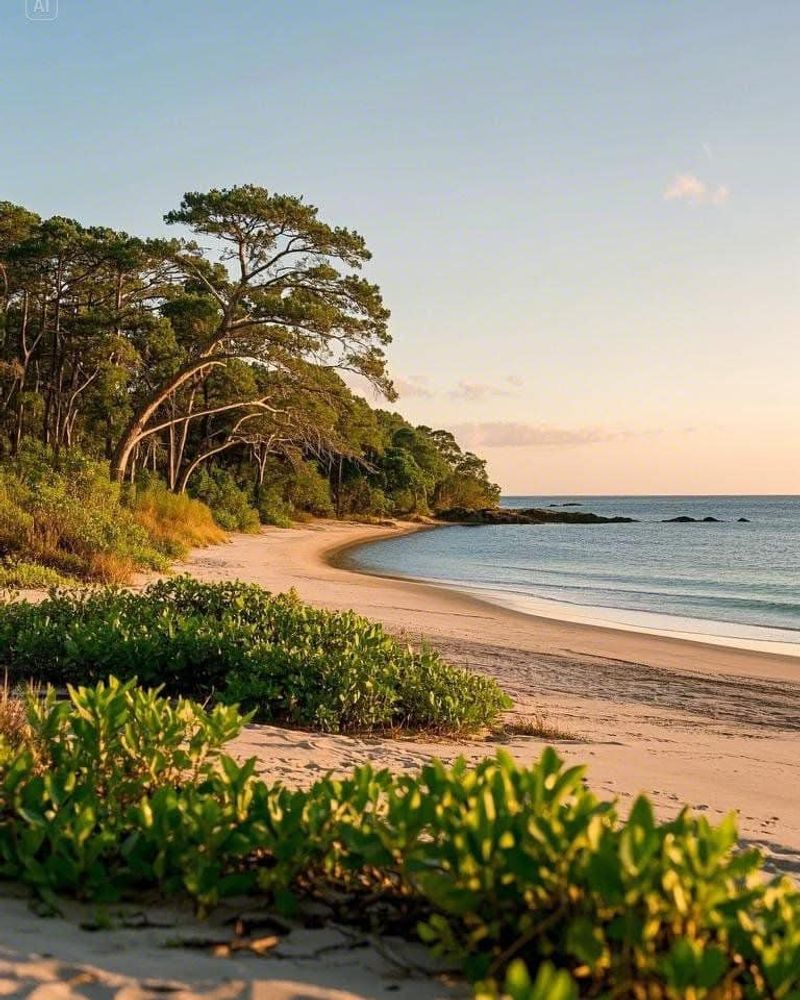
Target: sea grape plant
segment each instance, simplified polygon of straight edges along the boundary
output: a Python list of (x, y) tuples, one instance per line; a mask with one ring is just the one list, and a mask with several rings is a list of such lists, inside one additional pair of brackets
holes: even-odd
[(351, 612), (335, 613), (304, 605), (293, 593), (272, 595), (256, 585), (240, 583), (201, 583), (185, 576), (153, 584), (140, 594), (112, 589), (85, 591), (54, 590), (41, 604), (18, 602), (0, 608), (0, 663), (12, 678), (56, 684), (90, 684), (112, 675), (163, 687), (166, 694), (237, 703), (260, 721), (311, 727), (326, 731), (421, 729), (442, 732), (468, 731), (493, 723), (510, 702), (494, 680), (449, 664), (431, 649), (414, 650), (390, 635), (380, 626)]
[(622, 817), (614, 803), (601, 801), (585, 786), (583, 768), (566, 767), (552, 748), (526, 768), (502, 753), (477, 765), (430, 763), (414, 773), (398, 775), (364, 766), (344, 778), (328, 777), (303, 791), (257, 778), (255, 760), (240, 763), (224, 753), (224, 745), (246, 721), (233, 707), (218, 705), (209, 709), (115, 680), (69, 691), (68, 700), (28, 695), (29, 736), (22, 747), (0, 742), (0, 876), (20, 880), (56, 905), (60, 894), (105, 901), (151, 892), (187, 895), (206, 911), (228, 894), (256, 893), (280, 910), (300, 913), (307, 897), (323, 900), (334, 918), (420, 938), (472, 980), (482, 998), (503, 992), (513, 1000), (575, 1000), (576, 996), (677, 1000), (796, 1000), (800, 995), (800, 891), (787, 878), (765, 878), (759, 852), (738, 850), (733, 818), (716, 826), (686, 810), (666, 821), (658, 820), (644, 796)]

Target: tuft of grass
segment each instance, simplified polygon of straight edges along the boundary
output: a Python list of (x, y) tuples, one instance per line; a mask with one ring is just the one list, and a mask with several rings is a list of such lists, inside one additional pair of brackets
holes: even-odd
[(139, 567), (132, 557), (111, 552), (101, 552), (92, 553), (88, 558), (87, 567), (87, 574), (91, 580), (108, 585), (119, 585), (127, 583)]
[(30, 744), (32, 735), (28, 722), (26, 701), (19, 693), (11, 688), (6, 674), (3, 684), (0, 688), (0, 742), (4, 742), (10, 749), (15, 750)]
[(181, 558), (192, 548), (218, 544), (228, 539), (225, 530), (217, 524), (210, 509), (202, 502), (187, 495), (177, 495), (169, 492), (163, 484), (153, 482), (143, 489), (137, 490), (131, 499), (131, 507), (135, 519), (146, 531), (158, 549), (170, 558)]
[(509, 720), (505, 720), (491, 730), (491, 737), (498, 739), (504, 739), (519, 736), (533, 737), (550, 741), (565, 741), (577, 739), (577, 735), (564, 727), (556, 721), (551, 719), (547, 712), (538, 712), (527, 718), (517, 717)]

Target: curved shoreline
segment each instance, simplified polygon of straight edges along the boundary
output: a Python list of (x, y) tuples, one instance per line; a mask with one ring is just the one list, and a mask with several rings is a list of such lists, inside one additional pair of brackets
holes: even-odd
[(363, 575), (403, 581), (418, 582), (411, 578), (396, 574), (384, 573), (358, 568), (348, 565), (348, 554), (363, 547), (385, 540), (389, 537), (402, 537), (449, 527), (445, 525), (422, 523), (408, 523), (403, 522), (390, 528), (380, 525), (364, 525), (364, 529), (381, 528), (392, 531), (392, 535), (382, 534), (362, 539), (352, 538), (344, 542), (339, 542), (320, 550), (320, 556), (325, 563), (335, 568), (358, 573)]
[[(793, 658), (702, 643), (559, 621), (507, 609), (452, 590), (407, 580), (367, 575), (341, 566), (351, 548), (373, 540), (426, 529), (425, 524), (390, 527), (315, 521), (292, 530), (266, 529), (259, 535), (235, 535), (227, 545), (197, 551), (179, 568), (202, 580), (247, 580), (275, 592), (293, 589), (310, 604), (335, 610), (354, 610), (412, 642), (428, 642), (452, 662), (493, 676), (515, 699), (515, 714), (527, 720), (544, 717), (573, 738), (559, 744), (559, 752), (572, 762), (589, 764), (589, 781), (602, 793), (619, 796), (625, 805), (640, 791), (648, 792), (660, 814), (672, 816), (681, 803), (694, 804), (718, 821), (732, 808), (739, 809), (744, 840), (763, 846), (781, 869), (800, 873), (800, 800), (796, 795), (800, 741), (800, 673)], [(328, 772), (346, 773), (358, 762), (398, 769), (416, 766), (433, 757), (480, 759), (502, 747), (524, 762), (537, 758), (545, 741), (541, 737), (522, 735), (451, 742), (369, 740), (288, 732), (267, 727), (250, 727), (233, 751), (244, 757), (255, 755), (271, 777), (302, 785)]]
[(381, 581), (398, 587), (413, 588), (417, 594), (428, 593), (435, 603), (448, 602), (456, 612), (460, 609), (491, 616), (499, 625), (502, 620), (515, 623), (513, 642), (519, 643), (518, 627), (522, 627), (529, 637), (538, 636), (541, 642), (524, 643), (526, 648), (540, 652), (576, 655), (589, 658), (611, 658), (615, 660), (685, 671), (696, 671), (766, 677), (800, 683), (800, 657), (796, 654), (717, 641), (713, 638), (582, 621), (515, 608), (476, 594), (458, 585), (428, 581), (358, 566), (350, 557), (351, 553), (371, 543), (423, 531), (449, 527), (445, 525), (401, 525), (391, 528), (364, 525), (364, 533), (353, 534), (346, 540), (320, 546), (317, 553), (319, 560), (339, 573), (366, 580)]
[[(504, 599), (504, 592), (459, 581), (437, 580), (378, 569), (359, 564), (353, 554), (387, 538), (382, 536), (347, 542), (321, 555), (333, 567), (366, 576), (416, 584), (441, 590), (528, 618), (538, 618), (590, 628), (603, 628), (617, 631), (677, 640), (796, 659), (800, 669), (800, 638), (793, 640), (773, 638), (762, 635), (734, 635), (721, 631), (717, 632), (696, 630), (690, 627), (681, 627), (681, 623), (737, 628), (753, 632), (771, 632), (780, 630), (739, 623), (613, 607), (573, 604), (535, 595), (510, 593)], [(454, 526), (446, 524), (400, 526), (395, 538), (417, 533), (421, 530), (437, 530)], [(627, 622), (613, 619), (615, 612), (642, 620)]]

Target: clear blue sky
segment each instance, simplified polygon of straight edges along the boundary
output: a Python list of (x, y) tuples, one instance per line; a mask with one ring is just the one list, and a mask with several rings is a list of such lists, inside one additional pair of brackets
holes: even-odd
[(6, 0), (0, 13), (0, 75), (4, 91), (0, 196), (35, 209), (150, 234), (162, 231), (161, 217), (186, 191), (249, 181), (308, 197), (330, 221), (361, 230), (375, 254), (371, 270), (393, 311), (392, 368), (404, 393), (398, 407), (416, 420), (452, 427), (490, 458), (491, 469), (507, 490), (563, 492), (800, 492), (800, 4), (794, 2), (470, 2), (279, 2), (192, 0), (61, 0), (57, 20), (29, 21), (23, 0)]

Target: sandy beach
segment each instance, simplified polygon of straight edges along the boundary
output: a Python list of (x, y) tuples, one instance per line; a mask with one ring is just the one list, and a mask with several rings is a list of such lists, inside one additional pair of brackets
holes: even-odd
[[(238, 578), (257, 582), (274, 592), (293, 588), (309, 603), (330, 608), (352, 608), (416, 642), (429, 641), (453, 661), (495, 676), (516, 701), (513, 715), (529, 720), (540, 716), (573, 738), (554, 741), (565, 758), (587, 763), (589, 781), (599, 793), (618, 796), (623, 806), (641, 791), (647, 792), (665, 817), (685, 803), (717, 819), (736, 809), (743, 840), (763, 848), (773, 868), (800, 874), (800, 801), (796, 795), (800, 766), (800, 659), (547, 619), (511, 611), (441, 587), (356, 573), (341, 565), (352, 546), (405, 529), (317, 521), (291, 530), (265, 529), (259, 536), (235, 536), (227, 546), (199, 551), (177, 569), (207, 580)], [(265, 774), (291, 782), (306, 783), (328, 770), (340, 771), (367, 759), (381, 766), (411, 767), (432, 756), (481, 758), (501, 744), (523, 762), (537, 758), (545, 741), (530, 737), (513, 737), (500, 743), (487, 739), (458, 742), (358, 739), (297, 733), (253, 725), (241, 739), (236, 752), (259, 757)]]
[[(429, 641), (452, 660), (496, 677), (516, 700), (512, 718), (543, 719), (565, 735), (553, 741), (567, 760), (587, 763), (589, 781), (598, 794), (618, 797), (623, 812), (638, 792), (647, 792), (664, 818), (687, 804), (716, 821), (731, 809), (738, 812), (742, 840), (765, 851), (769, 869), (800, 876), (800, 802), (796, 793), (800, 776), (800, 666), (798, 659), (527, 616), (440, 587), (355, 573), (346, 567), (348, 550), (354, 545), (409, 529), (317, 522), (290, 530), (265, 529), (258, 535), (235, 535), (229, 544), (197, 551), (176, 569), (206, 580), (243, 579), (277, 591), (292, 588), (313, 605), (360, 611), (414, 642)], [(344, 928), (292, 928), (266, 956), (244, 949), (219, 958), (219, 945), (232, 937), (231, 924), (243, 911), (223, 906), (204, 924), (184, 910), (168, 907), (112, 907), (110, 930), (91, 931), (94, 912), (69, 903), (61, 915), (45, 920), (31, 911), (23, 895), (4, 895), (0, 911), (0, 994), (44, 1000), (157, 998), (168, 991), (181, 998), (204, 997), (210, 1000), (361, 1000), (388, 995), (416, 1000), (441, 1000), (469, 995), (463, 986), (436, 977), (422, 948), (398, 941), (380, 941)], [(533, 736), (455, 741), (328, 736), (252, 724), (231, 748), (240, 757), (256, 756), (262, 775), (304, 786), (328, 771), (342, 772), (363, 761), (396, 769), (411, 768), (432, 757), (480, 759), (502, 746), (522, 761), (535, 760), (546, 741)], [(260, 927), (270, 917), (252, 912), (246, 917)]]

